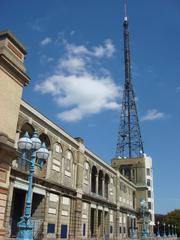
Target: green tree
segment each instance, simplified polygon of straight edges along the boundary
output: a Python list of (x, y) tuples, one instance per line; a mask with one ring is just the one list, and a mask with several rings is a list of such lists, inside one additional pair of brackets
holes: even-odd
[(180, 235), (180, 209), (175, 209), (175, 210), (170, 212), (166, 215), (164, 219), (167, 224), (176, 225), (177, 229), (177, 233), (179, 237)]

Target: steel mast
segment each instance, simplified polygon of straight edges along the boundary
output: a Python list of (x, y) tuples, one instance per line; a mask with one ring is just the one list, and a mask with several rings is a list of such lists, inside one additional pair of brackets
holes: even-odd
[(125, 157), (130, 158), (139, 157), (143, 155), (144, 151), (142, 139), (140, 129), (137, 110), (135, 98), (135, 94), (133, 89), (131, 73), (131, 68), (130, 49), (130, 45), (128, 25), (127, 8), (127, 1), (125, 0), (125, 15), (123, 24), (124, 34), (123, 32), (124, 38), (124, 55), (125, 77), (124, 88), (123, 93), (122, 106), (120, 118), (120, 123), (119, 128), (117, 145), (116, 152), (116, 157), (120, 157), (124, 158)]

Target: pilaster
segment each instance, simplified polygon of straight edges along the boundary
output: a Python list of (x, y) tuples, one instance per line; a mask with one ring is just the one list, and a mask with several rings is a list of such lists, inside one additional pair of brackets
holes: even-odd
[(114, 232), (114, 236), (116, 240), (120, 239), (119, 238), (119, 218), (120, 220), (119, 216), (119, 212), (117, 209), (114, 214), (115, 216), (114, 215), (115, 219), (114, 229), (115, 227)]
[(81, 240), (82, 238), (82, 200), (80, 199), (76, 199), (75, 212), (75, 239), (77, 240)]
[(69, 238), (70, 240), (74, 240), (75, 238), (75, 232), (76, 222), (75, 222), (76, 220), (75, 215), (76, 201), (75, 199), (71, 199), (70, 212), (70, 217), (69, 232)]
[(43, 230), (43, 239), (47, 239), (47, 233), (48, 219), (48, 215), (49, 201), (49, 194), (50, 193), (46, 192), (45, 203), (44, 215)]

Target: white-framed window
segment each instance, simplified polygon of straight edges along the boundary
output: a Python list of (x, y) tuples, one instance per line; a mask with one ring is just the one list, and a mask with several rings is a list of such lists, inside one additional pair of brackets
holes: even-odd
[(63, 197), (62, 199), (62, 203), (65, 205), (70, 205), (70, 198), (66, 197)]
[(150, 168), (145, 169), (147, 170), (147, 176), (150, 176)]

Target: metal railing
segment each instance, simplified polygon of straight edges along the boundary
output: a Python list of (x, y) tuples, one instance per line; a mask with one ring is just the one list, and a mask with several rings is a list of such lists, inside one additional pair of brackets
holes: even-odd
[[(36, 240), (41, 240), (43, 237), (43, 220), (41, 219), (32, 219), (33, 227), (33, 239)], [(17, 234), (18, 229), (17, 225), (20, 220), (18, 219), (13, 219), (11, 218), (9, 222), (11, 227), (11, 235), (10, 239), (15, 239)]]
[(33, 227), (33, 239), (36, 240), (41, 240), (43, 236), (43, 220), (39, 219), (32, 219)]

